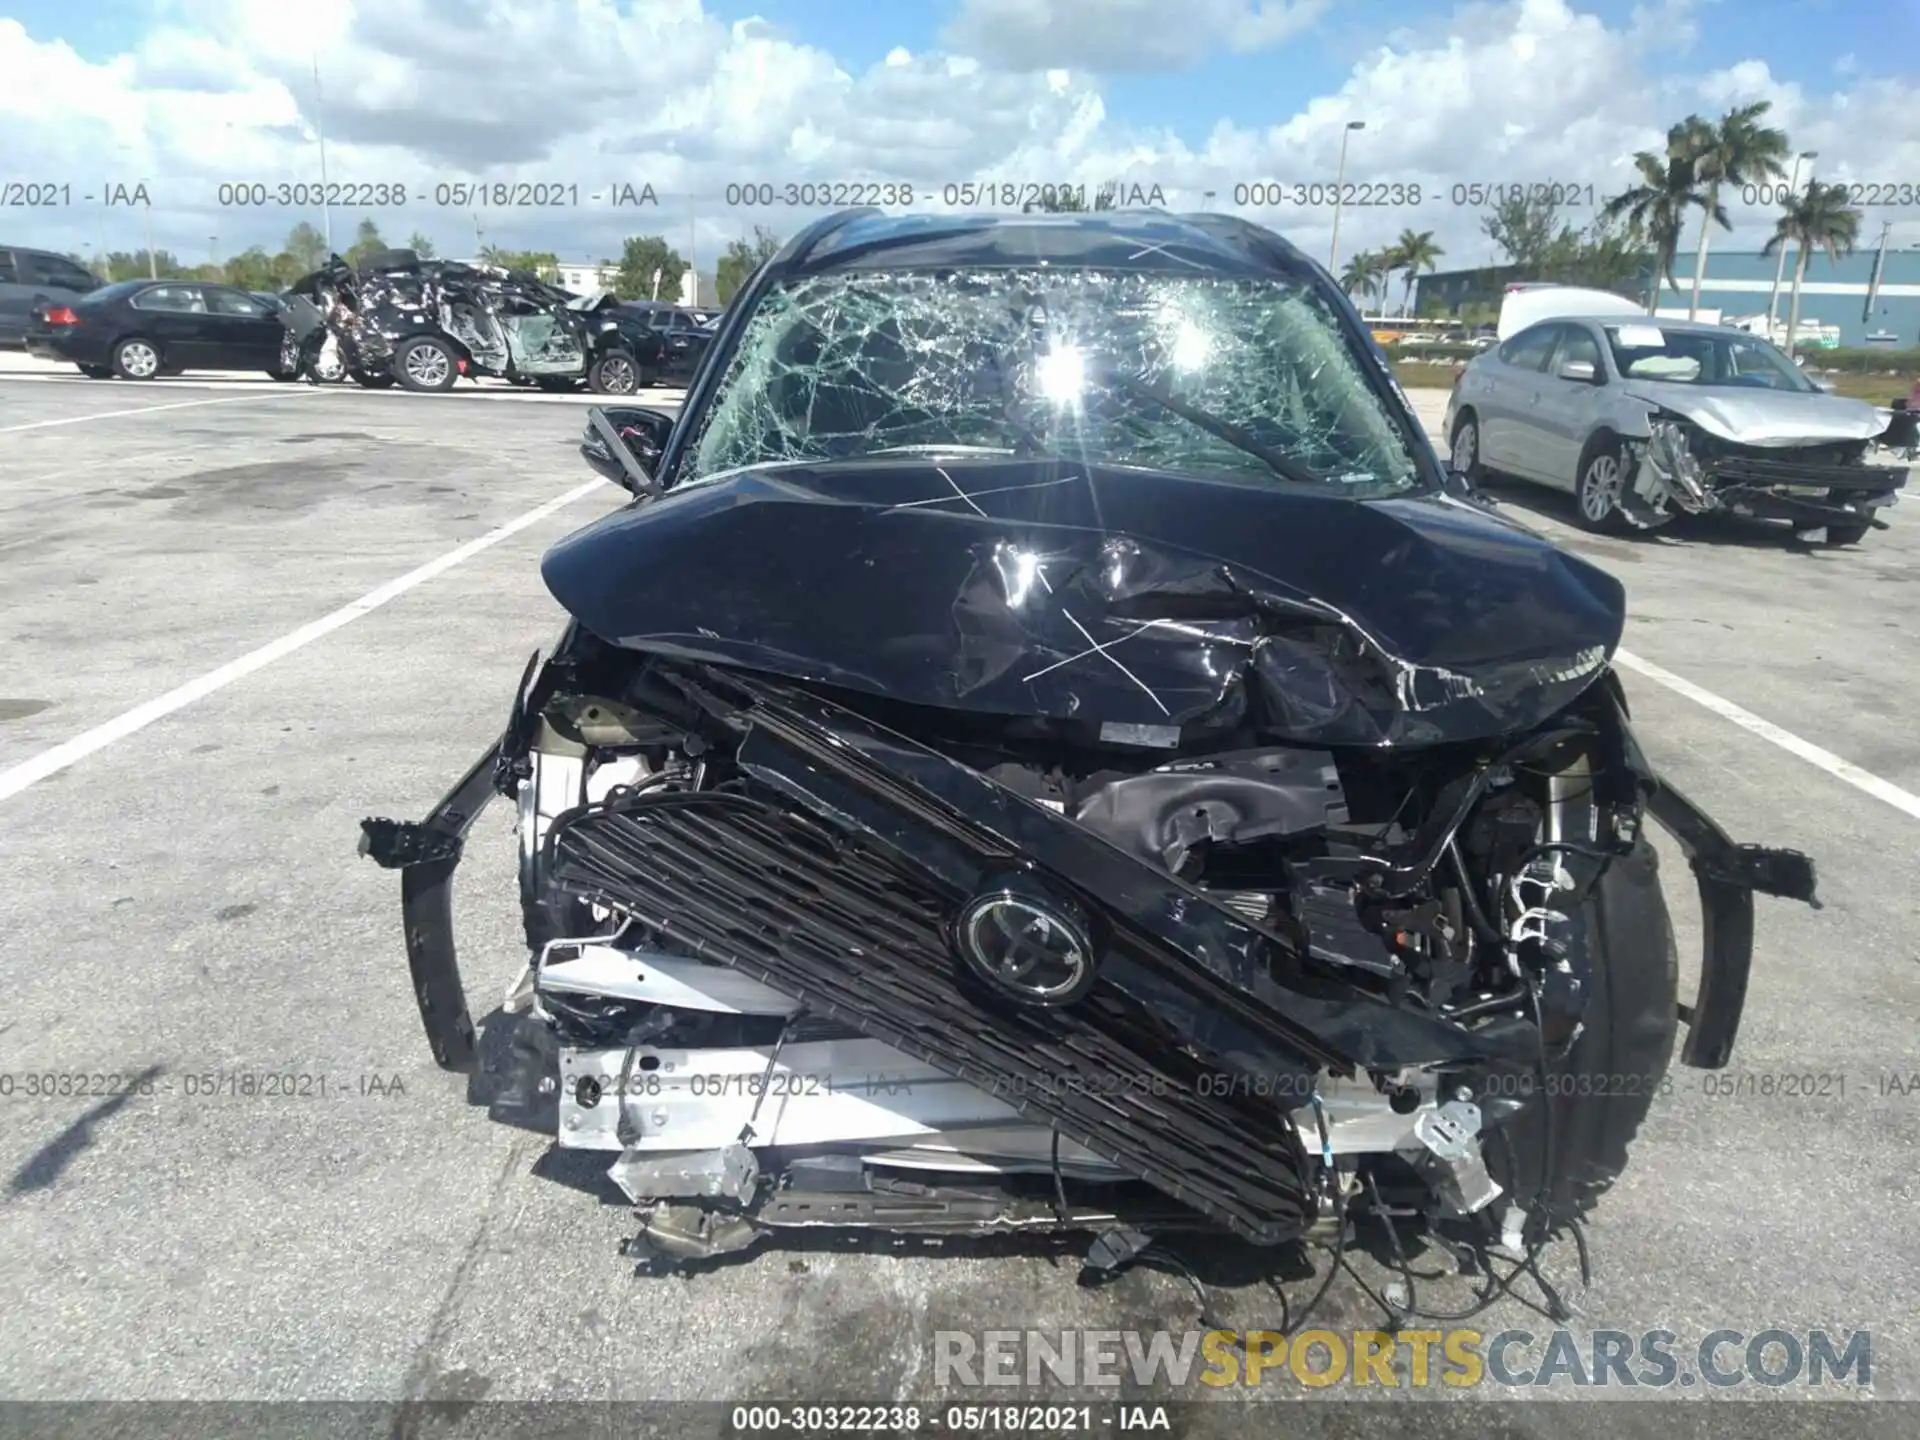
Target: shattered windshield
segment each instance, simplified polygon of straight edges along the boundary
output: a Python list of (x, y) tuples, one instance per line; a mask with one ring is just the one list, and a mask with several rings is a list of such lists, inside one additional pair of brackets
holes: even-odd
[(1415, 459), (1326, 304), (1303, 284), (1285, 280), (1037, 268), (964, 272), (844, 272), (808, 279), (775, 290), (758, 304), (692, 445), (680, 484), (693, 484), (750, 466), (902, 456), (1015, 455), (1175, 471), (1253, 483), (1322, 485), (1359, 499), (1401, 493), (1422, 484)]
[(1616, 366), (1623, 377), (1707, 386), (1735, 386), (1805, 393), (1817, 389), (1783, 351), (1758, 336), (1718, 334), (1704, 331), (1663, 329), (1656, 323), (1632, 323), (1605, 327)]

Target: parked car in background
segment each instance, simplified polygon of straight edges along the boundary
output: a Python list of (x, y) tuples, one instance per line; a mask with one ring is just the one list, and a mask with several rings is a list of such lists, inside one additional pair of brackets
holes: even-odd
[(67, 304), (103, 286), (100, 279), (65, 256), (45, 250), (0, 246), (0, 346), (22, 345), (34, 310), (49, 304)]
[(555, 389), (577, 388), (583, 382), (599, 393), (630, 394), (647, 384), (664, 362), (665, 343), (647, 326), (625, 314), (612, 295), (579, 296), (545, 282), (531, 272), (451, 261), (422, 260), (414, 251), (401, 249), (375, 253), (355, 268), (336, 255), (323, 268), (295, 283), (290, 292), (315, 305), (338, 339), (349, 373), (363, 385), (399, 384), (415, 391), (449, 390), (461, 376), (488, 376)]
[(622, 302), (621, 309), (639, 318), (649, 330), (660, 336), (664, 347), (662, 370), (667, 377), (679, 379), (690, 378), (701, 362), (716, 332), (715, 326), (701, 322), (700, 314), (685, 307), (654, 301)]
[(278, 377), (284, 327), (279, 311), (258, 296), (233, 287), (196, 282), (142, 279), (119, 282), (35, 310), (25, 333), (26, 350), (37, 357), (71, 363), (91, 378), (149, 379), (186, 370), (253, 371)]
[[(1769, 341), (1741, 330), (1695, 322), (1659, 320), (1634, 312), (1540, 318), (1467, 364), (1455, 381), (1445, 421), (1454, 469), (1471, 477), (1485, 470), (1542, 483), (1574, 495), (1579, 524), (1598, 533), (1654, 529), (1680, 514), (1717, 511), (1786, 522), (1802, 537), (1824, 531), (1828, 544), (1852, 544), (1886, 523), (1876, 517), (1906, 482), (1907, 469), (1867, 462), (1867, 451), (1889, 424), (1887, 411), (1825, 392)], [(1536, 316), (1544, 309), (1536, 291), (1528, 301)]]

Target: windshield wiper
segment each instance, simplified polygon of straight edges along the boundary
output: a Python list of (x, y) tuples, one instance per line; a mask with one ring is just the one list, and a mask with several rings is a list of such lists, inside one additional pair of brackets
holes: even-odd
[(897, 455), (981, 455), (1012, 456), (1018, 452), (1012, 447), (1006, 446), (956, 444), (927, 444), (894, 446), (863, 452), (868, 456)]
[(1259, 440), (1243, 428), (1209, 411), (1193, 406), (1161, 389), (1120, 373), (1117, 369), (1103, 368), (1094, 370), (1094, 377), (1105, 381), (1125, 393), (1149, 400), (1235, 448), (1260, 460), (1281, 478), (1298, 483), (1324, 486), (1330, 483), (1329, 478)]

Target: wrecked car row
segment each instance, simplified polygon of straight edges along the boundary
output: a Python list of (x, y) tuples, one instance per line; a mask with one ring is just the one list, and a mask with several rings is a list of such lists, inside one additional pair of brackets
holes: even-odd
[[(814, 223), (760, 270), (724, 321), (679, 417), (633, 406), (590, 411), (581, 454), (634, 500), (553, 547), (541, 569), (570, 619), (550, 654), (530, 661), (500, 737), (422, 822), (364, 821), (360, 850), (399, 875), (411, 988), (436, 1062), (475, 1075), (494, 1117), (609, 1156), (653, 1257), (710, 1258), (822, 1226), (932, 1236), (1081, 1231), (1090, 1266), (1113, 1270), (1178, 1232), (1230, 1235), (1258, 1247), (1346, 1236), (1355, 1216), (1529, 1262), (1616, 1178), (1669, 1064), (1727, 1065), (1742, 1016), (1758, 892), (1815, 903), (1807, 856), (1734, 843), (1647, 762), (1611, 666), (1626, 611), (1618, 581), (1491, 509), (1438, 462), (1385, 362), (1333, 281), (1276, 234), (1227, 214), (892, 218), (857, 210)], [(474, 820), (496, 793), (517, 803), (525, 965), (476, 1031), (455, 952), (450, 889)], [(1686, 1001), (1648, 823), (1669, 829), (1689, 858), (1706, 919), (1697, 993)]]
[(485, 376), (548, 389), (588, 388), (600, 394), (631, 394), (679, 368), (659, 332), (610, 294), (575, 295), (524, 271), (452, 261), (423, 260), (410, 250), (394, 250), (370, 255), (356, 267), (338, 257), (292, 286), (280, 365), (289, 376), (320, 360), (329, 341), (338, 351), (345, 376), (370, 389), (396, 385), (418, 391), (447, 391), (460, 379)]

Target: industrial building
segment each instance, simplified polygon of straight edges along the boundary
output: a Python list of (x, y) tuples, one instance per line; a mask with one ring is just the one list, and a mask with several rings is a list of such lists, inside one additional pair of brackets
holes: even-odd
[[(1811, 255), (1801, 290), (1799, 340), (1827, 346), (1920, 347), (1920, 248), (1886, 250), (1879, 284), (1869, 307), (1869, 289), (1879, 252), (1876, 245), (1833, 261), (1822, 251)], [(1700, 294), (1698, 318), (1711, 322), (1735, 323), (1768, 313), (1778, 257), (1751, 251), (1710, 251)], [(1533, 278), (1515, 266), (1488, 266), (1420, 276), (1416, 290), (1416, 313), (1426, 315), (1436, 308), (1452, 314), (1465, 304), (1497, 303), (1505, 284)], [(1674, 261), (1679, 285), (1663, 284), (1655, 303), (1658, 313), (1685, 315), (1691, 303), (1693, 255), (1687, 248)], [(1789, 252), (1778, 290), (1775, 339), (1782, 339), (1790, 304), (1794, 257)]]

